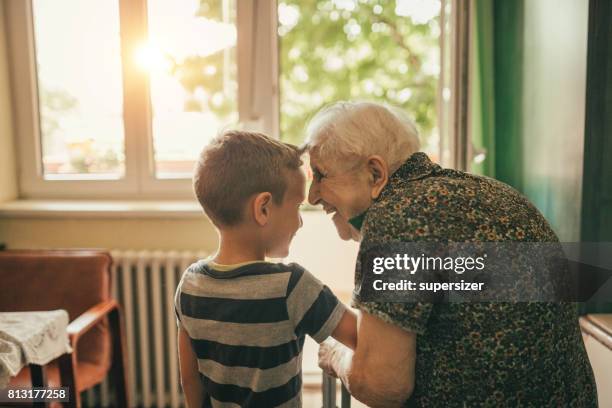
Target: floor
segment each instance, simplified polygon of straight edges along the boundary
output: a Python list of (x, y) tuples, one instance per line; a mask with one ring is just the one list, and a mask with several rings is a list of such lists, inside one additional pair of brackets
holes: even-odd
[[(322, 408), (322, 395), (320, 391), (319, 392), (311, 390), (303, 390), (303, 408)], [(367, 408), (367, 406), (352, 398), (351, 403), (351, 408)], [(336, 406), (339, 408), (347, 408), (340, 406), (340, 395), (338, 390), (337, 395), (337, 399)]]

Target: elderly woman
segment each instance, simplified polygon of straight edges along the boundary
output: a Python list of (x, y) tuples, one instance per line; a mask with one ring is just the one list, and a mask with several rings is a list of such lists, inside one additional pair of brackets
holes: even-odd
[[(352, 305), (360, 310), (357, 348), (353, 353), (339, 344), (323, 344), (319, 353), (319, 364), (326, 371), (340, 378), (352, 395), (372, 407), (417, 406), (597, 406), (592, 370), (583, 344), (574, 306), (569, 303), (389, 303), (365, 301), (361, 292), (361, 270), (357, 267)], [(307, 144), (314, 179), (309, 192), (309, 203), (322, 205), (327, 213), (331, 213), (342, 239), (361, 237), (360, 256), (366, 247), (402, 242), (450, 242), (507, 241), (555, 242), (557, 238), (544, 218), (524, 197), (508, 186), (494, 180), (440, 167), (420, 151), (415, 125), (400, 111), (373, 103), (338, 103), (318, 113), (309, 125)]]

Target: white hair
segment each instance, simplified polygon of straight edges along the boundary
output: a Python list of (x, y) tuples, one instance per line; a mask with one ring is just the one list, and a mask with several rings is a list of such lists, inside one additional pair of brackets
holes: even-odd
[(307, 135), (305, 148), (310, 151), (316, 151), (322, 161), (335, 162), (344, 159), (353, 162), (355, 158), (364, 158), (374, 155), (379, 155), (386, 161), (391, 171), (395, 171), (408, 157), (419, 150), (419, 143), (418, 132), (414, 123), (406, 113), (399, 108), (384, 104), (369, 102), (337, 102), (321, 110), (310, 120), (306, 131)]

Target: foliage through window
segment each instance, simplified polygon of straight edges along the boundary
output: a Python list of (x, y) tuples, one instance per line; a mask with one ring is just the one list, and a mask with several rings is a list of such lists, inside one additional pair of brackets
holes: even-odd
[(421, 144), (431, 155), (438, 156), (438, 136), (436, 126), (436, 99), (438, 76), (440, 71), (439, 24), (440, 2), (433, 0), (281, 0), (278, 4), (281, 72), (281, 138), (294, 143), (301, 143), (305, 125), (310, 117), (323, 106), (338, 100), (371, 100), (390, 103), (401, 107), (412, 116), (421, 132)]

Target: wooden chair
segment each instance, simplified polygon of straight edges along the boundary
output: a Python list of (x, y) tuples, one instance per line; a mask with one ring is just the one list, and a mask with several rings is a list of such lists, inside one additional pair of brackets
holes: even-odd
[(70, 390), (70, 407), (81, 407), (80, 393), (100, 383), (109, 374), (114, 387), (117, 407), (128, 407), (126, 350), (121, 309), (116, 300), (112, 299), (110, 292), (111, 278), (110, 267), (113, 260), (108, 252), (93, 250), (9, 250), (0, 252), (0, 311), (33, 311), (63, 309), (67, 310), (70, 318), (68, 333), (73, 352), (62, 356), (44, 367), (42, 372), (31, 372), (27, 366), (10, 382), (9, 387), (30, 387), (32, 375), (49, 386), (68, 386)]

